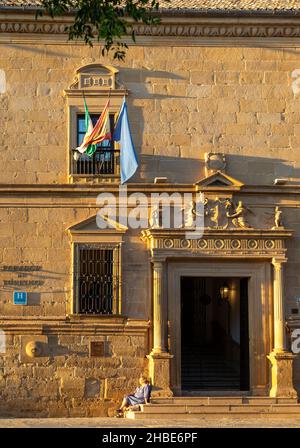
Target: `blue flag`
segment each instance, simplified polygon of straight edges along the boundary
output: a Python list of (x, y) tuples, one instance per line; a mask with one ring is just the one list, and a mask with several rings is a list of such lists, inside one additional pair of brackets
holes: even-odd
[(121, 178), (121, 184), (125, 183), (129, 179), (133, 176), (138, 166), (138, 161), (136, 153), (131, 134), (129, 123), (126, 103), (124, 97), (123, 101), (114, 132), (113, 137), (113, 141), (120, 141), (120, 156)]

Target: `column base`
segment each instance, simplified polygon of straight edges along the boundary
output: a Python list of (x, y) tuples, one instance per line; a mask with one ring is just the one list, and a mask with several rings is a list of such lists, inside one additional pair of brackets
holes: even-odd
[(297, 393), (293, 385), (293, 361), (296, 356), (290, 352), (286, 351), (272, 351), (267, 357), (270, 361), (272, 366), (271, 375), (271, 388), (269, 394), (270, 398), (271, 397), (297, 398)]
[(172, 397), (173, 393), (170, 388), (170, 362), (173, 357), (174, 356), (167, 352), (162, 352), (158, 353), (153, 350), (147, 357), (149, 361), (149, 371), (151, 380), (152, 388), (151, 397)]

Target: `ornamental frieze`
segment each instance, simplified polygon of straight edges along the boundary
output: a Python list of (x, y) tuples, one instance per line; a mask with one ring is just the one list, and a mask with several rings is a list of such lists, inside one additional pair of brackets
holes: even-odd
[[(259, 22), (258, 20), (254, 23), (250, 23), (239, 18), (239, 23), (229, 23), (219, 22), (208, 18), (200, 23), (167, 23), (167, 19), (162, 23), (156, 25), (134, 24), (133, 27), (136, 35), (141, 36), (158, 37), (162, 36), (167, 37), (196, 38), (246, 38), (296, 38), (300, 37), (300, 26), (296, 20), (283, 24), (271, 19)], [(0, 33), (19, 34), (33, 34), (56, 35), (67, 36), (67, 31), (66, 27), (70, 24), (70, 20), (63, 18), (59, 21), (40, 18), (36, 20), (33, 18), (28, 20), (14, 16), (14, 19), (2, 17), (0, 23)]]
[(243, 238), (239, 239), (235, 238), (204, 238), (198, 239), (165, 238), (156, 238), (152, 247), (155, 249), (189, 249), (205, 251), (217, 251), (221, 250), (238, 251), (273, 251), (271, 250), (279, 251), (284, 249), (283, 241), (279, 239), (251, 239)]
[[(166, 210), (164, 206), (157, 204), (152, 205), (149, 210), (149, 224), (152, 229), (166, 228), (166, 225), (171, 226), (171, 221), (163, 218), (166, 214), (173, 213), (173, 226), (176, 228), (184, 228), (188, 231), (199, 230), (202, 234), (204, 229), (224, 231), (224, 230), (233, 229), (245, 231), (257, 228), (263, 229), (284, 230), (282, 211), (277, 205), (271, 212), (261, 211), (258, 214), (252, 207), (246, 206), (242, 200), (235, 201), (230, 197), (224, 195), (221, 197), (207, 197), (201, 196), (200, 200), (195, 201), (191, 200), (181, 206), (170, 207)], [(180, 218), (180, 222), (175, 220), (175, 216)]]
[(286, 248), (285, 239), (292, 236), (292, 231), (284, 229), (280, 231), (272, 230), (248, 230), (245, 236), (242, 231), (236, 230), (229, 231), (211, 230), (205, 231), (202, 237), (196, 238), (186, 238), (186, 234), (183, 230), (179, 231), (175, 229), (147, 229), (142, 232), (142, 240), (146, 242), (148, 248), (151, 252), (153, 257), (160, 256), (168, 257), (177, 256), (207, 256), (211, 256), (220, 258), (233, 256), (238, 257), (268, 258), (277, 257), (285, 258)]

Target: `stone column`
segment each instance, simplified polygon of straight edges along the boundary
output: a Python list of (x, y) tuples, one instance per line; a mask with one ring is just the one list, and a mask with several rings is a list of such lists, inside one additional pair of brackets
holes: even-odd
[(273, 269), (273, 302), (274, 306), (273, 310), (274, 320), (274, 347), (272, 352), (268, 356), (272, 366), (271, 385), (270, 396), (273, 397), (296, 398), (297, 394), (293, 386), (293, 361), (295, 357), (292, 353), (287, 350), (286, 341), (285, 318), (285, 303), (284, 292), (283, 269), (283, 263), (287, 260), (283, 259), (272, 259)]
[(153, 264), (153, 327), (154, 333), (153, 337), (154, 341), (154, 346), (152, 352), (157, 354), (167, 351), (167, 316), (164, 315), (164, 276), (164, 261), (155, 261)]
[(165, 263), (163, 260), (155, 260), (153, 263), (153, 348), (149, 356), (147, 356), (149, 360), (149, 371), (153, 388), (152, 391), (152, 397), (159, 396), (172, 396), (173, 394), (170, 388), (170, 362), (173, 356), (168, 353), (167, 344), (167, 327), (168, 321), (166, 301), (166, 292), (164, 286), (164, 281), (165, 271), (164, 267)]
[(273, 287), (274, 291), (273, 295), (274, 307), (274, 351), (279, 352), (286, 351), (286, 345), (285, 322), (285, 309), (284, 302), (283, 269), (283, 262), (280, 260), (273, 259), (272, 263), (273, 265)]

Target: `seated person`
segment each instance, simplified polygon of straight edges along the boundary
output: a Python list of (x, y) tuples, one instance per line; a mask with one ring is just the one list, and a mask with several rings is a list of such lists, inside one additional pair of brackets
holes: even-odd
[(119, 409), (117, 409), (117, 416), (120, 417), (123, 415), (124, 411), (128, 410), (130, 407), (136, 405), (149, 403), (150, 399), (151, 387), (147, 378), (143, 375), (141, 375), (139, 379), (139, 384), (141, 385), (137, 387), (134, 393), (135, 394), (124, 396), (124, 397), (123, 401)]

